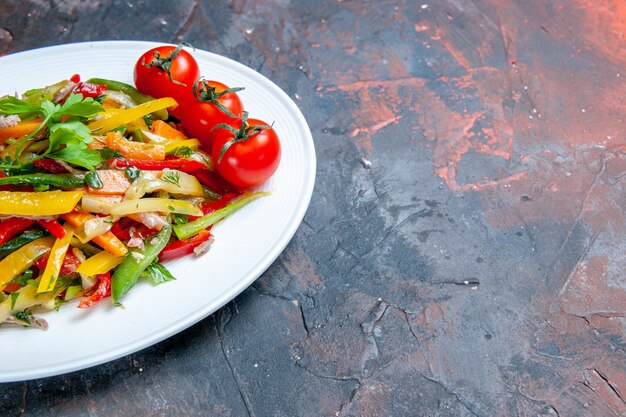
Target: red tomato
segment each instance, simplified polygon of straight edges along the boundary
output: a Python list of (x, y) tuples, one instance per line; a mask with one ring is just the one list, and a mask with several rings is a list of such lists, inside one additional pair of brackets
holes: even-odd
[(192, 98), (192, 86), (200, 78), (200, 71), (197, 63), (191, 54), (182, 49), (183, 44), (176, 46), (159, 46), (144, 53), (138, 60), (134, 69), (134, 79), (137, 89), (141, 92), (157, 98), (172, 97), (179, 102)]
[[(274, 129), (261, 120), (255, 119), (247, 120), (247, 112), (243, 112), (242, 127), (236, 135), (233, 131), (228, 135), (220, 135), (215, 138), (212, 147), (212, 156), (215, 162), (218, 173), (229, 182), (240, 187), (245, 187), (257, 185), (267, 180), (276, 170), (280, 161), (281, 151), (279, 139)], [(222, 149), (230, 143), (230, 147), (221, 156)]]
[(230, 89), (221, 82), (201, 80), (194, 88), (196, 98), (180, 104), (176, 111), (183, 127), (189, 135), (201, 141), (204, 150), (211, 152), (211, 146), (215, 136), (229, 132), (221, 128), (213, 129), (219, 124), (227, 124), (240, 129), (243, 106), (236, 92), (243, 88), (234, 88)]

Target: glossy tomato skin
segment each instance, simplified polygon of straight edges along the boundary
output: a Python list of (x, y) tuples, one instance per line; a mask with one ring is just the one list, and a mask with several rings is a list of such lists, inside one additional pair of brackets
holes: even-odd
[[(218, 136), (231, 134), (228, 130), (221, 128), (213, 129), (219, 124), (227, 124), (232, 126), (237, 130), (241, 125), (241, 118), (243, 110), (243, 106), (239, 97), (235, 92), (225, 94), (216, 100), (232, 113), (235, 117), (233, 118), (221, 110), (214, 104), (210, 102), (204, 102), (194, 98), (181, 102), (177, 109), (176, 115), (180, 120), (183, 127), (190, 137), (197, 138), (201, 143), (202, 148), (207, 152), (211, 154), (213, 140)], [(210, 80), (206, 82), (219, 94), (229, 88), (220, 82)]]
[[(247, 140), (234, 143), (229, 147), (219, 163), (220, 152), (226, 142), (233, 139), (233, 135), (221, 135), (215, 138), (212, 147), (212, 156), (215, 162), (218, 172), (225, 180), (239, 187), (248, 187), (261, 184), (273, 175), (279, 164), (281, 156), (281, 148), (279, 139), (274, 129), (270, 127), (250, 136)], [(267, 125), (267, 123), (257, 119), (248, 119), (248, 125)]]
[(171, 97), (179, 102), (189, 99), (193, 97), (192, 89), (194, 84), (200, 77), (200, 71), (198, 65), (193, 56), (183, 49), (173, 58), (170, 68), (171, 78), (180, 84), (170, 81), (167, 72), (155, 66), (147, 67), (146, 65), (151, 64), (155, 58), (155, 52), (158, 52), (161, 58), (166, 58), (172, 54), (177, 47), (172, 46), (160, 46), (145, 52), (138, 60), (134, 69), (134, 79), (137, 89), (141, 92), (157, 98), (167, 97)]

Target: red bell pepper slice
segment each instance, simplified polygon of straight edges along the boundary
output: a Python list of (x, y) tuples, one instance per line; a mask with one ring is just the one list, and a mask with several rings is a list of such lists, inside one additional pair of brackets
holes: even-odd
[(183, 158), (166, 159), (161, 161), (153, 160), (148, 160), (126, 159), (114, 158), (107, 161), (110, 164), (121, 168), (130, 167), (134, 167), (143, 170), (151, 170), (176, 169), (188, 173), (198, 170), (206, 170), (206, 167), (201, 163), (197, 161)]
[[(61, 275), (71, 275), (77, 272), (75, 271), (82, 262), (70, 251), (68, 251), (65, 256), (60, 272)], [(35, 261), (33, 265), (42, 270), (45, 269), (47, 263), (49, 258), (50, 252), (46, 252)]]
[(239, 195), (239, 193), (227, 193), (222, 195), (220, 199), (216, 201), (208, 201), (201, 204), (201, 209), (204, 215), (208, 214), (223, 208), (228, 205), (231, 200)]
[(129, 228), (129, 232), (130, 238), (139, 238), (143, 240), (144, 240), (153, 235), (158, 231), (150, 228), (145, 225), (140, 223), (135, 227), (133, 227)]
[(5, 292), (11, 293), (19, 291), (20, 287), (21, 288), (20, 284), (16, 282), (6, 284), (3, 290)]
[(79, 258), (74, 255), (71, 251), (68, 251), (65, 256), (60, 272), (61, 275), (71, 275), (75, 273), (79, 265), (82, 263)]
[(73, 74), (71, 78), (70, 77), (70, 81), (74, 82), (75, 83), (79, 83), (81, 78), (79, 74)]
[(232, 193), (241, 194), (241, 191), (235, 186), (229, 183), (217, 174), (207, 170), (208, 169), (199, 170), (190, 172), (186, 172), (195, 176), (200, 183), (217, 192), (221, 194)]
[[(222, 195), (221, 199), (214, 201), (210, 201), (202, 203), (200, 207), (204, 215), (211, 213), (225, 207), (231, 200), (239, 195), (234, 193), (227, 193)], [(195, 216), (189, 216), (189, 222), (193, 221), (199, 218)]]
[(99, 85), (90, 83), (82, 82), (75, 87), (72, 92), (75, 94), (82, 94), (84, 98), (90, 97), (93, 98), (103, 95), (107, 89), (107, 85)]
[[(194, 249), (211, 238), (210, 227), (189, 239), (181, 241), (180, 240), (176, 240), (170, 243), (163, 249), (159, 255), (159, 260), (162, 261), (173, 259), (188, 255), (194, 252)], [(201, 209), (205, 215), (225, 207), (232, 199), (238, 195), (234, 193), (228, 193), (223, 195), (220, 199), (216, 201), (206, 202), (201, 205)], [(189, 220), (190, 222), (198, 218), (190, 215)]]
[(38, 223), (50, 233), (55, 237), (59, 239), (64, 237), (67, 233), (64, 227), (55, 219), (48, 220), (39, 220)]
[(104, 299), (111, 296), (111, 277), (109, 272), (95, 276), (99, 279), (95, 289), (88, 297), (84, 299), (78, 304), (78, 308), (87, 308), (91, 307), (99, 302)]
[(29, 219), (16, 217), (12, 217), (4, 220), (0, 223), (0, 245), (5, 243), (13, 237), (19, 233), (23, 231), (36, 222)]
[(67, 168), (57, 161), (53, 159), (44, 158), (44, 159), (35, 160), (34, 165), (37, 167), (45, 170), (51, 173), (55, 174), (68, 173)]
[(205, 242), (211, 237), (211, 233), (207, 230), (203, 230), (192, 238), (183, 241), (177, 240), (165, 246), (159, 255), (159, 260), (162, 261), (179, 258), (193, 253), (195, 248)]
[(139, 238), (143, 240), (155, 234), (157, 231), (146, 226), (144, 224), (133, 221), (127, 221), (127, 219), (123, 219), (119, 222), (114, 223), (110, 231), (119, 239), (124, 241), (128, 241), (132, 238)]
[(122, 228), (119, 222), (115, 222), (111, 228), (111, 232), (119, 239), (123, 241), (127, 241), (130, 239), (130, 235), (128, 231), (128, 229)]
[(35, 261), (33, 265), (42, 270), (45, 269), (47, 262), (48, 261), (50, 252), (48, 251), (42, 255)]

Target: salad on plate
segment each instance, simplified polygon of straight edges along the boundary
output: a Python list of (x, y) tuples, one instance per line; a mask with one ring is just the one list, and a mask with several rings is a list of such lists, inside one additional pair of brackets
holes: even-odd
[(271, 125), (248, 116), (238, 95), (243, 88), (230, 88), (219, 82), (202, 78), (193, 56), (180, 45), (155, 47), (140, 56), (134, 68), (135, 87), (113, 80), (94, 78), (82, 81), (78, 74), (55, 84), (0, 98), (0, 324), (46, 328), (46, 321), (32, 314), (38, 309), (54, 309), (76, 299), (78, 308), (88, 308), (107, 300), (116, 306), (140, 279), (156, 285), (175, 279), (166, 267), (167, 261), (185, 256), (199, 256), (211, 246), (211, 226), (254, 200), (269, 193), (250, 190), (272, 176), (280, 161), (280, 141)]

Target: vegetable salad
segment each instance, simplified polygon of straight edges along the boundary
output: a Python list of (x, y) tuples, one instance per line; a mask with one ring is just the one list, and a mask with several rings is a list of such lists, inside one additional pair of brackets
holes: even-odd
[[(141, 279), (156, 285), (175, 279), (164, 264), (168, 260), (206, 252), (212, 241), (210, 226), (267, 192), (246, 193), (244, 187), (262, 182), (275, 172), (281, 150), (275, 149), (271, 168), (260, 175), (250, 171), (238, 173), (236, 161), (227, 162), (229, 154), (253, 139), (275, 134), (271, 126), (259, 121), (250, 124), (242, 107), (234, 114), (217, 101), (222, 95), (194, 72), (195, 83), (181, 83), (171, 76), (170, 69), (182, 50), (169, 46), (169, 56), (151, 52), (152, 62), (140, 57), (136, 68), (161, 76), (162, 91), (150, 83), (150, 96), (132, 86), (115, 81), (96, 78), (81, 82), (79, 75), (53, 85), (28, 91), (20, 97), (7, 96), (0, 98), (0, 322), (45, 328), (45, 321), (33, 315), (33, 308), (53, 309), (68, 301), (78, 299), (78, 308), (88, 308), (109, 299), (118, 306), (125, 294)], [(184, 125), (198, 124), (202, 107), (216, 120), (191, 129), (203, 137), (190, 137)], [(228, 164), (221, 175), (219, 165), (223, 161)], [(229, 95), (241, 90), (222, 88)], [(162, 60), (171, 61), (163, 69)], [(195, 119), (193, 123), (187, 119), (191, 113)], [(225, 116), (215, 116), (216, 109)], [(178, 97), (167, 97), (164, 91)]]

